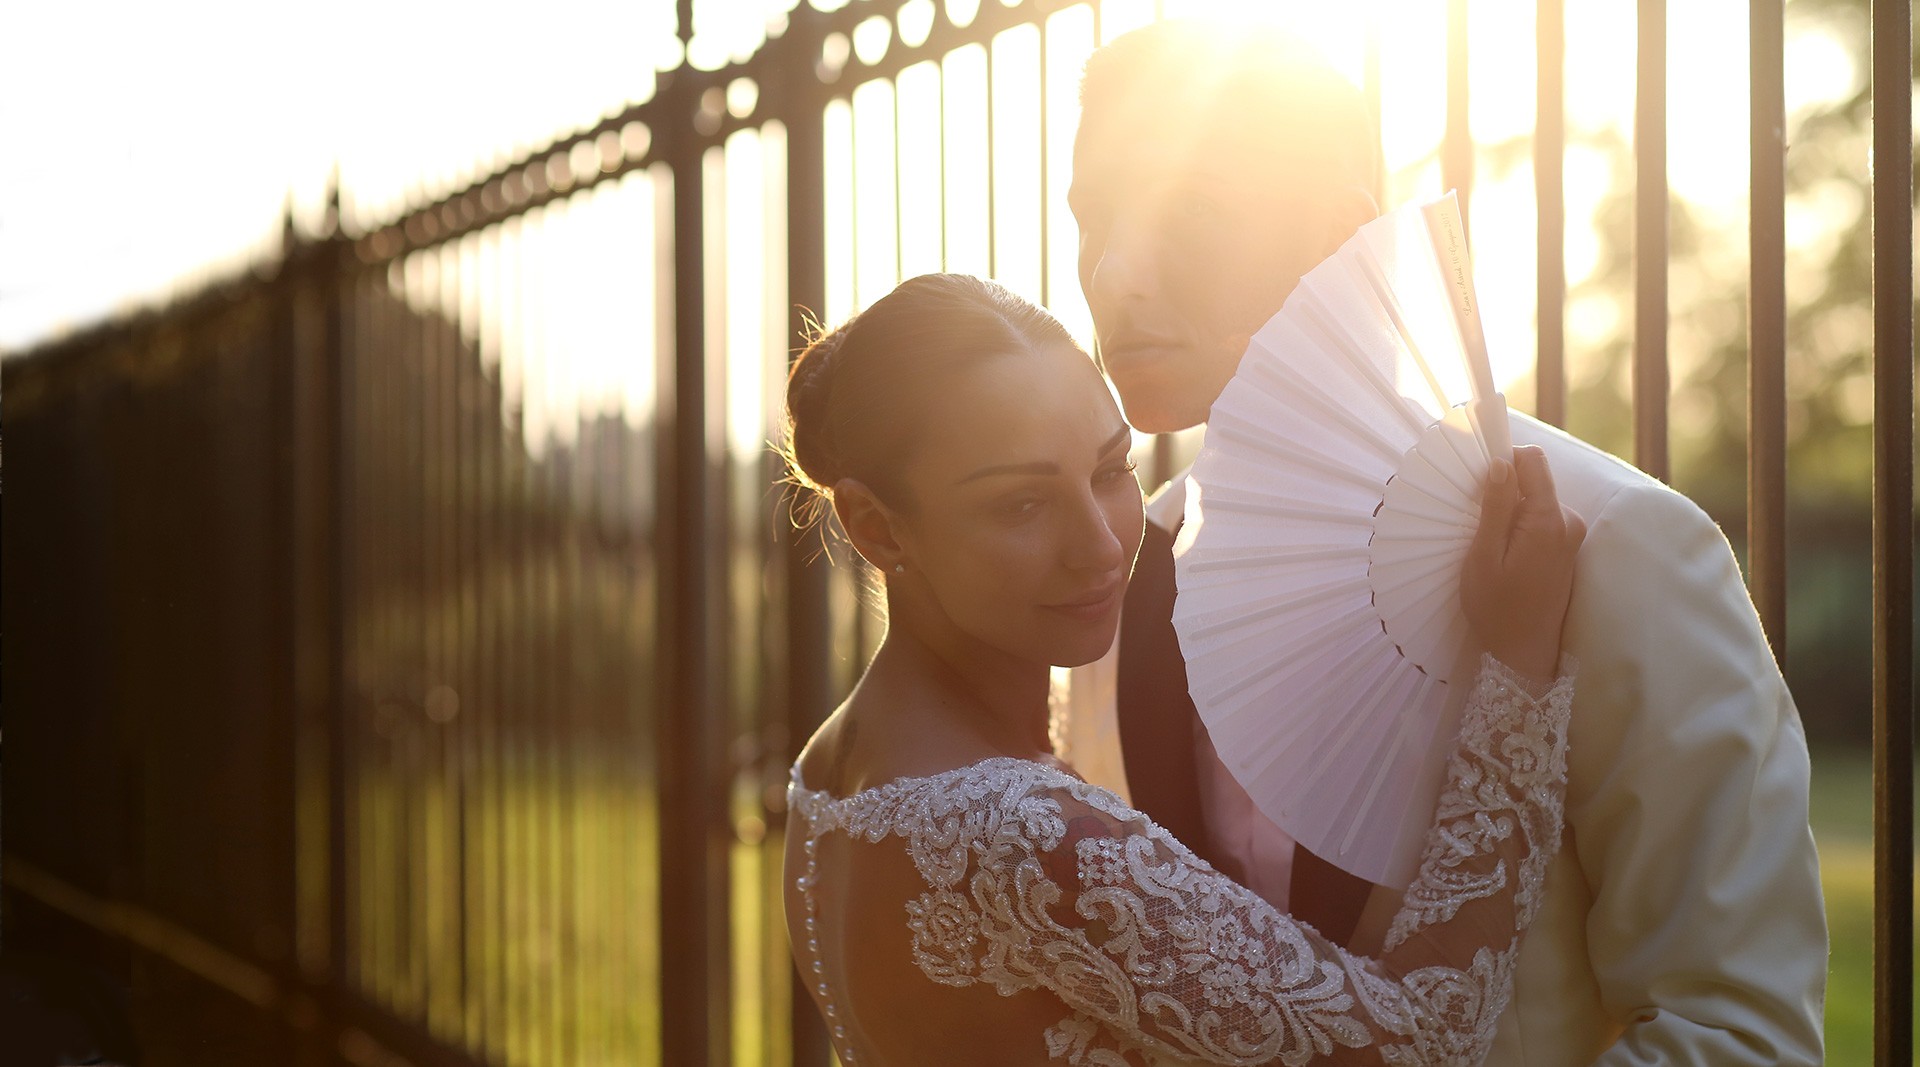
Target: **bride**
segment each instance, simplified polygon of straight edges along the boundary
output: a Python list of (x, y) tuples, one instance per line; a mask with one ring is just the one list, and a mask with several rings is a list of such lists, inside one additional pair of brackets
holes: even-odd
[(1582, 521), (1558, 504), (1543, 454), (1526, 448), (1490, 475), (1482, 523), (1463, 575), (1463, 604), (1486, 655), (1472, 692), (1420, 871), (1375, 958), (1352, 955), (1215, 871), (1116, 795), (1086, 783), (1053, 755), (1048, 732), (1049, 666), (1091, 662), (1109, 649), (1143, 526), (1142, 497), (1127, 456), (1132, 437), (1094, 364), (1052, 317), (992, 283), (953, 274), (914, 278), (805, 350), (788, 382), (788, 453), (795, 477), (832, 508), (856, 551), (883, 579), (890, 629), (858, 686), (812, 737), (792, 771), (785, 879), (791, 946), (844, 1065), (1009, 1064), (1474, 1064), (1483, 1056), (1511, 990), (1513, 958), (1559, 839), (1571, 678), (1555, 670)]

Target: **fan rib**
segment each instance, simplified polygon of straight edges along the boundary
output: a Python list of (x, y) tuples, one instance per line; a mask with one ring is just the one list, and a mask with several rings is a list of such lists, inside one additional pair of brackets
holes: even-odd
[[(1425, 483), (1425, 473), (1430, 472), (1461, 498), (1468, 501), (1477, 501), (1479, 494), (1478, 479), (1457, 454), (1449, 450), (1437, 456), (1417, 444), (1413, 455), (1419, 462), (1406, 470), (1405, 480), (1418, 487), (1429, 496), (1438, 496)], [(1450, 436), (1442, 432), (1441, 437)]]
[(1273, 441), (1262, 441), (1257, 434), (1246, 432), (1236, 427), (1224, 424), (1218, 427), (1222, 437), (1289, 463), (1310, 468), (1365, 490), (1378, 491), (1380, 482), (1340, 463), (1300, 451), (1288, 445)]
[(1436, 401), (1436, 410), (1444, 412), (1453, 406), (1437, 376), (1433, 371), (1404, 318), (1403, 310), (1383, 278), (1379, 276), (1379, 267), (1371, 253), (1354, 257), (1352, 264), (1389, 318), (1408, 352), (1421, 372)]
[(1195, 642), (1204, 642), (1222, 632), (1284, 616), (1291, 611), (1342, 595), (1355, 595), (1370, 592), (1367, 579), (1363, 576), (1282, 594), (1288, 598), (1251, 612), (1235, 612), (1223, 622), (1198, 627), (1192, 632)]
[[(1425, 431), (1426, 423), (1423, 418), (1416, 417), (1408, 402), (1391, 383), (1384, 378), (1376, 368), (1361, 360), (1348, 359), (1347, 365), (1353, 368), (1364, 383), (1372, 388), (1415, 437)], [(1306, 322), (1301, 324), (1303, 333), (1308, 324), (1322, 334), (1322, 347), (1345, 353), (1348, 346), (1357, 346), (1348, 333), (1336, 324), (1329, 324), (1315, 302), (1308, 300), (1302, 303), (1300, 310)]]
[[(1348, 713), (1336, 734), (1321, 743), (1318, 749), (1323, 751), (1330, 747), (1337, 750), (1349, 744), (1353, 734), (1380, 710), (1398, 678), (1398, 671), (1390, 667), (1371, 685), (1355, 710)], [(1310, 795), (1318, 789), (1321, 779), (1335, 764), (1335, 760), (1316, 760), (1316, 768), (1300, 786), (1302, 793)]]
[(1222, 511), (1266, 517), (1344, 525), (1370, 529), (1373, 525), (1371, 516), (1359, 515), (1278, 504), (1266, 504), (1250, 500), (1218, 499), (1216, 495), (1210, 495), (1201, 503), (1204, 511)]
[[(1426, 556), (1418, 556), (1369, 566), (1369, 575), (1378, 597), (1382, 583), (1381, 577), (1390, 575), (1393, 580), (1387, 594), (1421, 583), (1425, 580), (1458, 567), (1461, 562), (1460, 553), (1450, 551)], [(1425, 563), (1417, 569), (1412, 569), (1416, 565)]]
[[(1382, 634), (1368, 634), (1360, 646), (1313, 682), (1301, 687), (1296, 699), (1306, 701), (1329, 689), (1337, 690), (1349, 685), (1364, 667), (1378, 663), (1387, 652), (1380, 647)], [(1292, 741), (1312, 728), (1325, 725), (1325, 720), (1301, 715), (1288, 730), (1279, 731), (1237, 750), (1236, 760), (1243, 769), (1251, 771), (1254, 764), (1271, 765), (1271, 754), (1278, 748), (1290, 747)]]
[[(1348, 829), (1337, 852), (1342, 856), (1350, 851), (1359, 832), (1367, 823), (1368, 817), (1389, 771), (1396, 768), (1399, 755), (1414, 726), (1414, 718), (1411, 714), (1398, 717), (1392, 743), (1385, 756), (1380, 762), (1361, 804), (1348, 823)], [(1417, 706), (1420, 702), (1422, 685), (1416, 682), (1414, 694), (1408, 703)]]
[(1309, 549), (1262, 553), (1255, 555), (1237, 555), (1221, 558), (1213, 557), (1196, 560), (1189, 568), (1190, 573), (1200, 573), (1246, 569), (1257, 566), (1314, 563), (1350, 559), (1366, 558), (1368, 554), (1365, 545), (1348, 546), (1313, 546)]
[(1209, 703), (1220, 703), (1236, 695), (1285, 664), (1288, 659), (1303, 656), (1315, 651), (1338, 635), (1343, 628), (1378, 621), (1372, 618), (1372, 605), (1368, 604), (1330, 622), (1322, 628), (1312, 640), (1292, 650), (1282, 649), (1273, 659), (1232, 684), (1214, 692), (1209, 699)]
[(1459, 433), (1444, 433), (1440, 436), (1467, 474), (1477, 483), (1484, 477), (1489, 458), (1479, 434), (1471, 429), (1471, 422), (1469, 418), (1469, 431)]
[(1309, 406), (1353, 435), (1361, 442), (1369, 446), (1389, 465), (1397, 465), (1405, 451), (1404, 447), (1396, 447), (1373, 427), (1353, 416), (1351, 412), (1341, 407), (1318, 386), (1286, 364), (1275, 361), (1259, 363), (1251, 369), (1254, 375), (1271, 375), (1282, 380), (1274, 384), (1289, 391), (1282, 402)]

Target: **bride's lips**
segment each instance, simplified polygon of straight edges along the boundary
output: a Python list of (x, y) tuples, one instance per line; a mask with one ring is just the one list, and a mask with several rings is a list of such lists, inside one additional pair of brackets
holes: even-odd
[(1042, 606), (1050, 610), (1082, 621), (1096, 621), (1118, 607), (1125, 587), (1123, 582), (1116, 580), (1104, 586), (1068, 600)]

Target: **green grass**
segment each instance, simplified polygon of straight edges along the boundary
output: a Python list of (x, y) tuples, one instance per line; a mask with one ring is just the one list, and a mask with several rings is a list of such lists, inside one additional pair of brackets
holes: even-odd
[(1872, 1063), (1873, 864), (1871, 763), (1867, 753), (1845, 749), (1815, 752), (1810, 816), (1819, 852), (1831, 944), (1825, 1023), (1827, 1063), (1842, 1067)]

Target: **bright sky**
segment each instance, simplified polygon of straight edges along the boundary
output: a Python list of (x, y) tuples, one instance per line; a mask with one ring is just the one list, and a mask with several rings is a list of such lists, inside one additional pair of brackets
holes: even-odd
[[(274, 246), (281, 207), (291, 195), (299, 220), (315, 218), (329, 171), (338, 161), (355, 221), (391, 218), (410, 196), (436, 195), (506, 156), (651, 94), (654, 70), (678, 63), (671, 0), (560, 0), (541, 6), (343, 0), (324, 9), (233, 0), (178, 0), (173, 3), (13, 4), (0, 19), (0, 141), (13, 165), (0, 170), (0, 352), (18, 352), (53, 334), (234, 270)], [(1371, 10), (1381, 28), (1385, 149), (1400, 198), (1440, 193), (1435, 153), (1444, 123), (1444, 4), (1431, 0), (1362, 3), (1166, 0), (1168, 14), (1243, 10), (1292, 21), (1358, 82), (1365, 17)], [(1692, 0), (1671, 11), (1670, 165), (1673, 190), (1743, 237), (1747, 173), (1746, 8), (1739, 0)], [(1531, 168), (1524, 150), (1503, 170), (1482, 153), (1472, 206), (1476, 265), (1498, 375), (1512, 379), (1533, 359), (1534, 212)], [(1533, 125), (1534, 0), (1473, 0), (1471, 20), (1472, 128), (1483, 145), (1526, 135)], [(1600, 0), (1569, 0), (1567, 90), (1570, 138), (1612, 128), (1630, 138), (1634, 47), (1632, 8)], [(708, 67), (753, 50), (796, 0), (715, 0), (698, 4), (694, 61)], [(1838, 41), (1804, 34), (1789, 41), (1789, 109), (1851, 94), (1862, 74)], [(1566, 161), (1569, 281), (1576, 284), (1592, 269), (1598, 248), (1587, 219), (1611, 182), (1608, 158), (1576, 144)], [(1042, 281), (1038, 260), (996, 265), (1017, 289), (1048, 292), (1061, 316), (1082, 333), (1084, 314), (1058, 253)], [(849, 276), (830, 315), (868, 302), (901, 276), (934, 266), (909, 260)], [(853, 168), (877, 168), (892, 132), (864, 119), (872, 109), (858, 100), (838, 118), (863, 146)], [(1056, 18), (1048, 47), (1083, 55), (1092, 21), (1074, 8)], [(985, 269), (984, 246), (969, 252), (964, 218), (949, 208), (946, 266)], [(1039, 183), (1039, 160), (995, 155), (1001, 188)], [(1151, 13), (1148, 0), (1104, 0), (1108, 34)], [(1572, 310), (1573, 341), (1614, 327), (1604, 316)], [(1061, 122), (1049, 136), (1050, 187), (1065, 175)], [(903, 110), (934, 88), (910, 72), (896, 89)], [(929, 219), (913, 202), (883, 212), (910, 228)], [(1070, 85), (1048, 80), (1052, 113), (1070, 110)], [(1015, 63), (1001, 92), (1041, 94), (1042, 86), (1020, 84)], [(1000, 227), (1039, 226), (1037, 207), (1030, 218), (1002, 210)], [(1011, 36), (995, 48), (1038, 50), (1038, 37)], [(1070, 237), (1070, 220), (1054, 217), (1055, 245)], [(903, 175), (924, 152), (904, 142)], [(892, 85), (863, 89), (863, 95), (893, 95)], [(964, 82), (965, 57), (946, 76)], [(901, 232), (903, 251), (921, 239)], [(875, 46), (856, 33), (856, 51)]]

